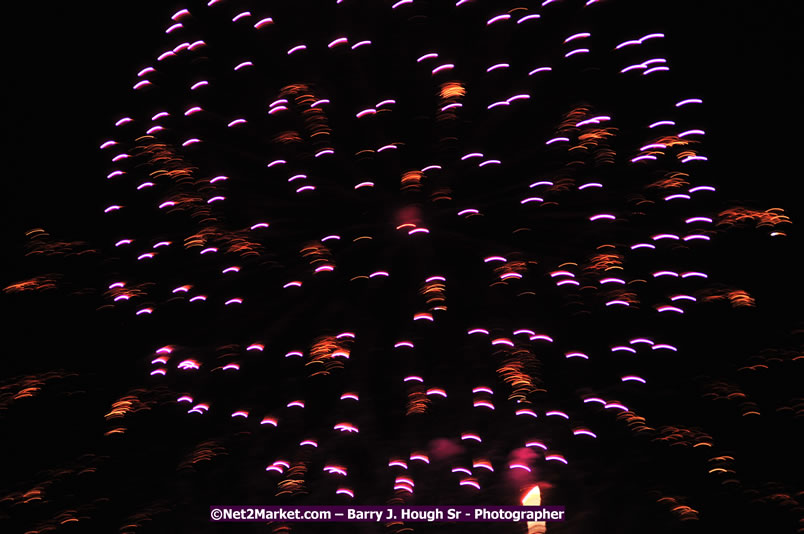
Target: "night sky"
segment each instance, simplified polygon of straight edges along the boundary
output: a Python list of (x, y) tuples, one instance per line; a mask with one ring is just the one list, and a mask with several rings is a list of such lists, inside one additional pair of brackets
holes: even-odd
[[(555, 69), (559, 81), (537, 97), (550, 105), (523, 116), (473, 112), (456, 128), (466, 145), (444, 143), (449, 121), (418, 120), (420, 109), (434, 108), (437, 83), (404, 61), (420, 55), (414, 35), (477, 70), (500, 59), (535, 64), (547, 56), (524, 39), (496, 47), (472, 36), (489, 16), (517, 6), (475, 2), (477, 12), (450, 26), (452, 2), (433, 2), (433, 19), (419, 35), (404, 27), (422, 22), (389, 15), (391, 2), (372, 8), (343, 7), (348, 15), (312, 16), (303, 30), (279, 22), (304, 19), (313, 5), (250, 7), (277, 19), (278, 43), (290, 42), (297, 30), (324, 52), (310, 52), (318, 69), (255, 75), (248, 84), (218, 89), (208, 101), (221, 115), (242, 113), (257, 125), (281, 86), (301, 80), (332, 98), (331, 124), (337, 153), (330, 168), (311, 159), (305, 148), (288, 149), (319, 181), (312, 208), (282, 182), (235, 179), (225, 192), (234, 200), (216, 216), (237, 229), (270, 219), (269, 251), (242, 261), (243, 275), (231, 284), (220, 281), (220, 264), (200, 264), (179, 249), (144, 275), (109, 246), (123, 235), (102, 210), (132, 192), (108, 182), (109, 156), (97, 147), (117, 134), (113, 122), (127, 114), (152, 113), (149, 97), (135, 104), (136, 73), (168, 47), (164, 30), (177, 9), (208, 10), (205, 6), (127, 0), (101, 6), (64, 3), (45, 8), (16, 3), (10, 10), (6, 47), (6, 196), (2, 288), (41, 274), (55, 275), (55, 289), (2, 293), (5, 333), (0, 391), (0, 532), (281, 532), (282, 525), (211, 525), (206, 516), (211, 504), (386, 504), (390, 497), (417, 504), (515, 504), (528, 484), (542, 484), (546, 504), (566, 505), (572, 521), (548, 526), (548, 532), (795, 532), (804, 508), (800, 467), (802, 404), (801, 372), (803, 279), (801, 273), (799, 134), (802, 115), (800, 15), (792, 2), (730, 2), (727, 9), (688, 0), (637, 7), (639, 2), (609, 0), (598, 17), (580, 21), (560, 10), (542, 38), (557, 45), (570, 33), (586, 31), (620, 41), (658, 30), (668, 35), (660, 50), (672, 62), (666, 81), (645, 85), (645, 94), (620, 90), (621, 75)], [(639, 147), (642, 138), (624, 125), (649, 123), (683, 97), (704, 100), (691, 125), (707, 131), (702, 151), (709, 159), (692, 181), (718, 186), (717, 200), (700, 208), (710, 215), (735, 206), (758, 210), (781, 207), (794, 223), (771, 228), (741, 223), (701, 251), (668, 249), (659, 256), (670, 270), (692, 266), (710, 273), (714, 287), (745, 290), (757, 305), (697, 304), (682, 318), (665, 319), (646, 302), (641, 313), (610, 312), (556, 288), (549, 273), (569, 261), (582, 262), (608, 237), (586, 221), (594, 202), (565, 198), (533, 220), (536, 237), (522, 238), (511, 230), (529, 218), (505, 207), (520, 200), (529, 183), (554, 171), (553, 153), (528, 160), (526, 136), (543, 144), (572, 106), (589, 103), (621, 121), (620, 146)], [(494, 466), (504, 472), (526, 432), (510, 412), (510, 384), (496, 377), (488, 342), (463, 341), (468, 326), (487, 327), (493, 338), (510, 337), (516, 328), (540, 328), (573, 341), (531, 355), (537, 363), (525, 372), (543, 379), (547, 393), (529, 392), (527, 402), (546, 422), (545, 410), (564, 410), (598, 435), (593, 445), (556, 437), (569, 465), (536, 469), (525, 479), (498, 477), (474, 494), (438, 471), (464, 453), (445, 453), (467, 429), (487, 436)], [(135, 317), (134, 308), (111, 307), (107, 287), (115, 279), (146, 281), (143, 292), (169, 293), (176, 272), (193, 273), (199, 285), (247, 298), (241, 311), (183, 312), (186, 303), (169, 300), (150, 317)], [(186, 157), (209, 172), (248, 176), (264, 171), (276, 131), (253, 126), (234, 137), (216, 136), (212, 118), (198, 126), (216, 149), (199, 148)], [(399, 175), (446, 154), (463, 154), (476, 147), (501, 156), (505, 172), (488, 176), (463, 168), (428, 181), (426, 191), (455, 190), (446, 206), (399, 191)], [(351, 361), (324, 377), (310, 376), (281, 355), (294, 347), (307, 353), (316, 339), (346, 331), (358, 332)], [(656, 434), (636, 435), (622, 419), (568, 407), (594, 394), (629, 405), (631, 392), (606, 378), (630, 373), (647, 377), (650, 394), (634, 394), (635, 413), (646, 418)], [(389, 382), (426, 370), (427, 383), (467, 402), (466, 414), (430, 404), (426, 414), (405, 415)], [(299, 435), (322, 440), (321, 457), (308, 457), (307, 494), (276, 496), (278, 478), (263, 469), (278, 457), (294, 457)], [(243, 363), (239, 379), (149, 377), (156, 348), (169, 344), (181, 347), (169, 367), (192, 355), (206, 371), (218, 361)], [(598, 353), (637, 335), (679, 345), (681, 358), (592, 358), (586, 368), (564, 359), (565, 348)], [(390, 474), (371, 470), (401, 444), (430, 454), (433, 463), (417, 473), (415, 495), (393, 495)], [(330, 225), (344, 236), (375, 235), (377, 244), (365, 250), (319, 248), (315, 261), (337, 265), (333, 273), (314, 274), (299, 248), (321, 237)], [(334, 32), (376, 41), (369, 70), (327, 62), (326, 47)], [(228, 65), (248, 56), (230, 28), (230, 17), (198, 18), (198, 28), (212, 27), (210, 65)], [(613, 184), (601, 201), (645, 195), (645, 179), (632, 169), (633, 148), (600, 175)], [(445, 274), (447, 312), (436, 313), (439, 331), (410, 325), (413, 311), (426, 311), (419, 284), (431, 274)], [(358, 127), (353, 115), (381, 93), (402, 102), (393, 126), (381, 134)], [(517, 285), (487, 283), (494, 271), (479, 259), (496, 253), (525, 262), (531, 298)], [(137, 219), (127, 213), (119, 219), (152, 241), (195, 231), (178, 217)], [(668, 208), (648, 217), (636, 207), (614, 238), (630, 245), (673, 214)], [(282, 415), (276, 437), (257, 424), (296, 394), (310, 400), (304, 420)], [(393, 134), (405, 139), (406, 156), (387, 164), (352, 156), (360, 147), (394, 142)], [(349, 464), (354, 501), (333, 493), (337, 485), (319, 473), (325, 460)], [(71, 253), (27, 255), (32, 228), (44, 228), (56, 242), (70, 242)], [(455, 74), (468, 88), (467, 103), (494, 101), (496, 85), (485, 76)], [(393, 227), (421, 215), (434, 236), (417, 249)], [(473, 416), (471, 387), (494, 386), (495, 415)], [(391, 176), (369, 203), (350, 189), (361, 174)], [(295, 524), (290, 531), (399, 532), (399, 528), (342, 524), (329, 527)], [(335, 413), (362, 428), (360, 434), (326, 442)], [(390, 282), (353, 289), (352, 273), (388, 269)], [(464, 228), (454, 213), (466, 206), (481, 206), (489, 222)], [(175, 399), (191, 391), (213, 408), (195, 419)], [(112, 421), (103, 416), (127, 395), (145, 408)], [(362, 410), (334, 408), (329, 399), (359, 389)], [(415, 525), (423, 532), (472, 532), (492, 525)], [(416, 357), (399, 356), (390, 346), (404, 338), (417, 341)], [(259, 340), (278, 363), (255, 359), (244, 347)], [(548, 439), (568, 429), (550, 420), (536, 437)], [(297, 298), (281, 286), (295, 276), (306, 281)], [(646, 273), (654, 263), (637, 258), (627, 268)], [(661, 285), (640, 297), (657, 300), (670, 290)], [(489, 187), (510, 171), (516, 186)], [(248, 408), (249, 422), (232, 421), (229, 413)], [(175, 144), (186, 133), (178, 126), (165, 135)], [(696, 511), (694, 519), (670, 508), (686, 504)], [(499, 525), (499, 532), (525, 532), (524, 525)], [(708, 456), (689, 443), (714, 442)], [(164, 88), (187, 71), (161, 78)], [(177, 111), (187, 102), (173, 98), (167, 106)], [(734, 472), (724, 475), (706, 471), (719, 466)], [(408, 400), (422, 393), (405, 384)], [(255, 48), (266, 65), (274, 56)]]

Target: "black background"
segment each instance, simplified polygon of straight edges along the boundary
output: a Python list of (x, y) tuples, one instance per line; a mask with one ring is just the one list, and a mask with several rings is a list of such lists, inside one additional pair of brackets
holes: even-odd
[[(56, 3), (37, 6), (19, 2), (6, 8), (5, 57), (3, 62), (5, 98), (3, 270), (3, 286), (29, 275), (23, 255), (24, 230), (42, 226), (61, 238), (78, 239), (92, 234), (101, 202), (98, 196), (106, 169), (97, 149), (129, 92), (133, 74), (159, 47), (164, 22), (177, 8), (164, 2), (123, 0), (111, 3)], [(801, 20), (797, 1), (717, 2), (684, 0), (655, 6), (666, 20), (666, 32), (683, 34), (683, 47), (674, 51), (674, 59), (705, 101), (711, 121), (706, 125), (708, 154), (719, 177), (716, 182), (726, 198), (760, 208), (783, 207), (795, 220), (786, 243), (740, 257), (737, 278), (747, 277), (751, 291), (770, 316), (762, 322), (764, 340), (794, 328), (801, 318), (802, 276), (795, 252), (801, 248), (799, 216), (804, 214), (799, 194), (801, 179), (802, 83)], [(85, 372), (107, 368), (116, 353), (102, 334), (103, 323), (86, 323), (89, 313), (70, 313), (71, 305), (52, 298), (27, 309), (24, 300), (14, 299), (4, 320), (4, 377), (58, 367)], [(114, 370), (102, 380), (85, 380), (93, 389), (74, 401), (55, 407), (28, 406), (0, 421), (5, 454), (0, 465), (0, 486), (17, 487), (32, 473), (70, 459), (95, 446), (76, 437), (88, 433), (100, 434), (104, 428), (96, 413), (116, 394)], [(770, 462), (775, 470), (783, 470), (785, 464)], [(795, 450), (792, 442), (781, 446), (781, 450)], [(792, 438), (785, 429), (776, 438)]]

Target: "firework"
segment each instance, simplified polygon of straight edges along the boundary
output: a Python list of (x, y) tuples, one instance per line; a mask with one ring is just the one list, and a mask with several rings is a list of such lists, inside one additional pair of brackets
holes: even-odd
[[(104, 258), (95, 272), (100, 313), (123, 325), (137, 361), (126, 374), (128, 385), (105, 409), (105, 438), (120, 457), (144, 441), (160, 455), (158, 479), (168, 483), (143, 492), (113, 520), (122, 532), (159, 532), (200, 502), (324, 504), (565, 504), (574, 508), (565, 525), (502, 525), (506, 532), (585, 530), (622, 512), (627, 531), (701, 521), (708, 499), (698, 486), (700, 480), (715, 493), (795, 505), (793, 491), (785, 486), (758, 489), (741, 478), (732, 450), (701, 426), (698, 399), (668, 406), (706, 366), (698, 364), (709, 325), (757, 306), (749, 290), (726, 283), (718, 246), (730, 232), (753, 230), (753, 239), (784, 239), (791, 223), (783, 210), (736, 207), (723, 202), (707, 151), (706, 103), (677, 71), (669, 52), (675, 40), (629, 2), (550, 0), (523, 6), (470, 2), (351, 2), (263, 4), (212, 0), (177, 10), (164, 24), (163, 46), (133, 74), (130, 94), (99, 147), (107, 166), (97, 243), (60, 243), (41, 230), (30, 233), (28, 254), (43, 256), (92, 254)], [(706, 378), (701, 399), (733, 404), (740, 418), (762, 418), (763, 411), (733, 379)], [(56, 288), (63, 274), (34, 276), (6, 287), (8, 294)], [(105, 506), (95, 503), (34, 526), (35, 530), (89, 520)], [(4, 405), (35, 392), (47, 379), (26, 376), (0, 398)], [(270, 524), (272, 531), (314, 531), (313, 525)], [(381, 526), (386, 533), (412, 530), (413, 525), (395, 521)], [(185, 490), (200, 483), (214, 486), (195, 496)], [(15, 504), (32, 498), (30, 492), (9, 497)], [(193, 528), (209, 528), (200, 512)], [(788, 407), (799, 417), (801, 401)]]

